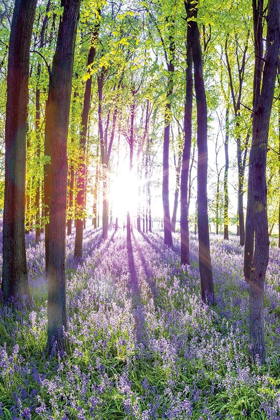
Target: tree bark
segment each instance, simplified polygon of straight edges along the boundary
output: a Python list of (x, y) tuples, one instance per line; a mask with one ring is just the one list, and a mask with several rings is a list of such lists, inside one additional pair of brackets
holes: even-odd
[(189, 172), (191, 148), (192, 128), (192, 109), (193, 105), (192, 101), (193, 93), (192, 57), (191, 44), (191, 37), (190, 28), (188, 25), (187, 36), (187, 57), (186, 80), (186, 95), (185, 104), (184, 127), (185, 140), (184, 145), (182, 160), (181, 183), (181, 264), (190, 264), (189, 235), (188, 208), (189, 210), (188, 201), (189, 201), (188, 196)]
[[(163, 176), (162, 195), (163, 199), (164, 235), (164, 244), (168, 246), (168, 247), (172, 247), (172, 241), (171, 222), (170, 217), (169, 194), (169, 150), (170, 138), (171, 116), (171, 98), (173, 91), (173, 87), (174, 69), (175, 43), (174, 38), (172, 33), (169, 37), (169, 51), (170, 57), (169, 62), (167, 62), (168, 77), (164, 122), (165, 126), (164, 131), (163, 154)], [(171, 32), (174, 30), (174, 21), (172, 19), (170, 28)]]
[(25, 187), (26, 165), (26, 145), (28, 102), (28, 88), (30, 45), (37, 0), (16, 0), (13, 15), (10, 38), (8, 64), (5, 139), (5, 193), (3, 227), (3, 255), (2, 286), (3, 296), (6, 303), (13, 297), (22, 303), (24, 296), (30, 298), (26, 260), (25, 237)]
[[(249, 165), (248, 196), (246, 226), (246, 238), (244, 254), (244, 270), (245, 280), (250, 284), (249, 299), (249, 352), (253, 360), (264, 364), (265, 358), (264, 325), (264, 292), (265, 278), (269, 255), (269, 242), (267, 212), (266, 160), (269, 126), (276, 76), (280, 42), (280, 24), (279, 20), (280, 10), (279, 0), (268, 0), (266, 54), (264, 59), (257, 54), (258, 50), (257, 41), (262, 33), (262, 20), (263, 16), (262, 1), (257, 4), (253, 0), (254, 20), (255, 54), (256, 53), (254, 87), (252, 145), (250, 153)], [(259, 81), (259, 60), (264, 61), (264, 68), (261, 79)]]
[[(40, 212), (40, 201), (42, 188), (41, 175), (41, 165), (40, 161), (41, 151), (41, 140), (40, 129), (41, 117), (40, 113), (41, 103), (40, 86), (39, 86), (41, 71), (41, 64), (39, 63), (37, 67), (37, 85), (35, 94), (36, 98), (36, 116), (35, 127), (37, 140), (38, 144), (37, 148), (38, 166), (36, 193), (35, 206), (36, 204), (36, 241), (39, 241), (42, 228), (42, 218)], [(50, 9), (51, 2), (52, 1), (48, 0), (40, 34), (39, 48), (43, 48), (45, 41), (45, 35), (49, 18), (48, 13)]]
[(175, 188), (174, 199), (173, 212), (171, 222), (171, 228), (172, 232), (175, 232), (176, 228), (177, 211), (178, 207), (179, 200), (180, 182), (180, 178), (182, 161), (182, 157), (181, 153), (180, 153), (176, 167), (176, 183)]
[(70, 171), (69, 190), (69, 204), (68, 208), (69, 208), (71, 213), (71, 217), (67, 220), (67, 235), (71, 235), (72, 233), (73, 214), (74, 194), (74, 181), (75, 177), (74, 168), (74, 164), (71, 158), (70, 163)]
[(101, 153), (102, 173), (102, 237), (105, 241), (108, 237), (108, 208), (107, 187), (107, 175), (108, 167), (107, 150), (106, 137), (103, 129), (102, 114), (103, 89), (103, 85), (105, 72), (102, 68), (100, 76), (97, 77), (98, 91), (98, 116), (99, 132)]
[(228, 181), (229, 159), (228, 149), (229, 137), (229, 109), (227, 106), (226, 113), (226, 120), (225, 124), (226, 124), (225, 130), (226, 128), (225, 139), (224, 147), (225, 155), (225, 162), (224, 183), (224, 239), (227, 240), (229, 239), (228, 232), (229, 228), (228, 207), (229, 207), (228, 186)]
[(55, 345), (55, 351), (67, 351), (67, 341), (64, 333), (67, 329), (66, 302), (65, 253), (66, 225), (67, 183), (68, 170), (67, 165), (67, 141), (72, 83), (73, 66), (76, 34), (79, 17), (80, 0), (65, 0), (61, 2), (64, 7), (63, 15), (59, 27), (56, 50), (54, 55), (50, 79), (48, 103), (48, 112), (46, 116), (46, 136), (50, 145), (51, 164), (50, 169), (51, 188), (49, 236), (49, 257), (47, 270), (48, 274), (48, 338), (47, 347), (49, 354)]
[[(82, 126), (80, 136), (80, 152), (81, 152), (79, 169), (78, 173), (77, 188), (78, 189), (77, 200), (78, 217), (76, 221), (76, 232), (75, 241), (74, 258), (82, 258), (83, 252), (83, 222), (85, 207), (85, 198), (86, 190), (85, 186), (86, 170), (86, 140), (88, 128), (88, 120), (90, 108), (90, 104), (92, 85), (92, 75), (89, 73), (90, 75), (86, 82), (82, 115)], [(88, 72), (92, 71), (89, 67), (93, 64), (96, 52), (96, 42), (98, 37), (100, 25), (100, 21), (98, 18), (98, 22), (95, 27), (92, 37), (91, 45), (88, 56), (87, 65)], [(97, 14), (100, 15), (100, 9)]]
[[(135, 94), (136, 94), (135, 90), (132, 90), (132, 98), (131, 109), (130, 113), (131, 113), (130, 122), (130, 126), (129, 147), (129, 151), (130, 155), (129, 164), (130, 164), (129, 168), (129, 172), (132, 173), (133, 163), (134, 142), (134, 128), (135, 110), (136, 106), (135, 99)], [(131, 245), (131, 218), (129, 209), (128, 208), (127, 215), (127, 243)]]
[[(229, 78), (231, 94), (233, 103), (234, 113), (236, 120), (235, 126), (236, 128), (236, 132), (239, 133), (240, 129), (240, 122), (239, 124), (241, 101), (242, 93), (245, 70), (246, 59), (248, 47), (248, 41), (250, 33), (248, 30), (246, 40), (244, 48), (242, 51), (242, 60), (239, 60), (238, 53), (238, 43), (236, 39), (236, 55), (238, 70), (238, 76), (239, 86), (237, 92), (234, 91), (234, 85), (231, 66), (230, 65), (228, 53), (228, 38), (226, 39), (225, 46), (225, 51), (227, 67)], [(237, 154), (238, 176), (238, 216), (237, 235), (240, 236), (240, 245), (244, 247), (245, 240), (244, 217), (244, 207), (243, 203), (244, 193), (244, 178), (246, 158), (245, 160), (243, 156), (247, 154), (248, 142), (245, 143), (245, 148), (241, 143), (241, 138), (240, 134), (237, 134), (236, 142), (237, 146)]]
[[(203, 75), (202, 56), (201, 50), (199, 29), (196, 21), (189, 21), (191, 37), (192, 49), (192, 54), (194, 66), (194, 75), (197, 110), (197, 134), (198, 156), (197, 183), (198, 219), (199, 255), (199, 264), (201, 283), (201, 288), (202, 300), (205, 302), (214, 303), (214, 289), (210, 251), (208, 215), (207, 190), (207, 162), (208, 158), (207, 141), (207, 107), (204, 83)], [(193, 10), (193, 16), (197, 18), (197, 5)], [(189, 0), (187, 4), (191, 7), (191, 1)]]
[[(40, 90), (38, 86), (36, 88), (36, 107), (35, 126), (37, 142), (37, 156), (38, 160), (37, 169), (38, 167), (37, 181), (38, 185), (36, 187), (36, 196), (35, 200), (36, 210), (36, 220), (35, 224), (36, 226), (36, 242), (38, 242), (40, 238), (41, 228), (40, 205), (40, 169), (40, 156), (41, 152), (40, 137), (40, 121), (41, 117), (40, 112)], [(40, 75), (40, 65), (39, 63), (37, 70), (37, 75), (39, 81)]]

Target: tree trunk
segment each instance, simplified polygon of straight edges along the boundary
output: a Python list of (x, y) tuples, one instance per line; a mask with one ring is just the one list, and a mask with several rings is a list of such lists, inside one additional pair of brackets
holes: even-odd
[[(198, 156), (197, 183), (198, 217), (199, 254), (199, 265), (201, 281), (201, 288), (202, 300), (205, 302), (214, 303), (214, 289), (210, 251), (208, 216), (207, 189), (207, 162), (208, 158), (207, 141), (207, 107), (203, 75), (202, 62), (202, 55), (201, 50), (199, 29), (196, 21), (189, 21), (192, 47), (192, 52), (194, 67), (194, 74), (196, 98), (197, 110), (197, 134)], [(194, 17), (197, 18), (197, 7), (194, 10)], [(188, 4), (191, 8), (191, 1), (189, 0)]]
[(220, 173), (218, 173), (217, 181), (216, 194), (216, 228), (216, 233), (218, 236), (219, 232), (219, 215), (220, 197)]
[(2, 286), (3, 296), (6, 303), (12, 298), (23, 301), (25, 297), (30, 298), (28, 282), (25, 242), (25, 186), (26, 164), (26, 146), (28, 99), (28, 88), (30, 45), (37, 0), (16, 0), (13, 15), (9, 46), (7, 86), (6, 121), (5, 130), (5, 193), (3, 227), (3, 255)]
[(227, 240), (229, 239), (228, 234), (229, 234), (228, 230), (229, 226), (228, 209), (229, 205), (228, 188), (228, 181), (229, 159), (228, 149), (229, 137), (229, 109), (227, 106), (226, 113), (226, 130), (224, 147), (225, 153), (225, 162), (224, 183), (224, 239)]
[(191, 38), (190, 29), (188, 25), (187, 40), (187, 57), (186, 80), (186, 95), (185, 104), (184, 129), (185, 139), (182, 160), (181, 183), (181, 255), (181, 264), (190, 264), (189, 238), (188, 203), (189, 166), (190, 166), (191, 143), (192, 131), (192, 108), (193, 86), (192, 63)]
[[(88, 128), (88, 120), (90, 108), (90, 104), (92, 84), (92, 76), (89, 72), (89, 77), (86, 82), (82, 115), (82, 126), (80, 136), (80, 163), (78, 173), (77, 187), (78, 191), (77, 198), (77, 203), (78, 215), (76, 227), (75, 245), (74, 254), (74, 258), (82, 258), (83, 252), (83, 222), (85, 207), (85, 200), (86, 190), (85, 186), (86, 172), (86, 140)], [(92, 36), (91, 46), (89, 51), (87, 63), (87, 69), (91, 68), (92, 63), (93, 64), (96, 52), (96, 42), (98, 37), (100, 25), (100, 21), (98, 18), (98, 22), (95, 26), (95, 29)], [(98, 15), (101, 13), (98, 10)]]
[[(265, 358), (264, 325), (264, 290), (265, 278), (269, 255), (269, 240), (268, 231), (267, 208), (266, 163), (268, 135), (270, 118), (275, 84), (280, 43), (280, 24), (279, 19), (280, 5), (278, 0), (268, 0), (266, 53), (265, 58), (257, 54), (257, 41), (262, 33), (263, 4), (259, 1), (258, 6), (253, 1), (254, 19), (255, 53), (254, 99), (252, 141), (249, 164), (248, 195), (246, 226), (246, 238), (244, 254), (244, 270), (245, 280), (250, 284), (249, 313), (249, 351), (253, 360), (264, 364)], [(265, 62), (261, 80), (259, 80), (258, 68), (260, 60)]]
[[(93, 192), (93, 215), (92, 224), (94, 227), (95, 230), (97, 227), (97, 211), (98, 193), (99, 174), (99, 162), (97, 161), (96, 165), (95, 180)], [(98, 156), (97, 157), (98, 159)]]
[[(238, 213), (239, 227), (240, 245), (244, 247), (245, 239), (244, 218), (244, 206), (243, 202), (244, 192), (244, 171), (245, 169), (242, 164), (242, 154), (240, 138), (239, 136), (237, 139), (237, 151), (238, 173)], [(236, 126), (238, 130), (239, 128), (239, 124), (237, 122)]]
[(60, 22), (56, 50), (54, 55), (52, 69), (50, 77), (50, 84), (48, 102), (48, 112), (46, 116), (46, 136), (50, 145), (51, 157), (51, 188), (49, 236), (49, 257), (47, 270), (48, 274), (48, 336), (47, 349), (50, 354), (55, 346), (55, 351), (67, 351), (67, 340), (64, 333), (67, 329), (66, 300), (65, 257), (67, 185), (68, 170), (67, 165), (67, 140), (69, 120), (73, 67), (76, 33), (79, 16), (80, 0), (63, 0), (64, 9), (62, 18)]
[[(134, 141), (134, 129), (135, 109), (135, 96), (136, 92), (132, 89), (132, 101), (130, 115), (131, 113), (130, 124), (130, 132), (129, 143), (130, 157), (129, 161), (130, 163), (129, 170), (130, 174), (132, 172), (133, 164)], [(131, 221), (130, 212), (128, 209), (127, 214), (127, 243), (131, 245)]]
[[(236, 39), (236, 52), (238, 72), (238, 81), (239, 83), (237, 93), (234, 89), (234, 84), (231, 67), (229, 62), (228, 51), (228, 38), (226, 39), (225, 46), (225, 51), (227, 66), (229, 77), (231, 94), (233, 103), (235, 119), (236, 132), (239, 133), (240, 131), (240, 122), (239, 124), (242, 92), (243, 85), (245, 72), (246, 58), (248, 47), (248, 42), (250, 34), (250, 31), (248, 30), (246, 39), (244, 47), (242, 51), (242, 59), (240, 60), (238, 56), (238, 43)], [(247, 154), (248, 145), (247, 140), (244, 148), (241, 143), (241, 138), (240, 134), (237, 134), (236, 143), (237, 141), (237, 154), (238, 176), (238, 216), (237, 235), (240, 236), (240, 245), (243, 246), (245, 241), (244, 218), (244, 208), (243, 204), (244, 190), (244, 177), (246, 158), (243, 157)], [(262, 38), (260, 42), (262, 45)], [(244, 149), (244, 155), (242, 154)]]
[[(35, 224), (36, 228), (36, 242), (38, 242), (40, 238), (41, 228), (40, 205), (40, 165), (40, 156), (41, 152), (40, 137), (40, 90), (38, 86), (36, 88), (36, 108), (35, 127), (37, 143), (37, 155), (38, 161), (37, 168), (38, 172), (37, 176), (36, 197), (35, 196), (36, 214), (36, 219)], [(38, 66), (37, 73), (38, 81), (40, 77), (40, 64)]]
[[(172, 34), (169, 38), (170, 42), (169, 47), (170, 56), (170, 60), (167, 64), (168, 72), (168, 78), (165, 110), (164, 121), (165, 126), (164, 131), (163, 154), (163, 175), (162, 196), (163, 200), (164, 234), (164, 244), (168, 246), (168, 247), (172, 247), (172, 243), (171, 222), (170, 217), (169, 194), (169, 151), (170, 137), (171, 115), (171, 98), (173, 91), (174, 66), (175, 44), (174, 38)], [(172, 20), (170, 30), (173, 31), (174, 27), (174, 20)]]
[(72, 233), (73, 214), (74, 194), (74, 176), (75, 178), (74, 169), (74, 164), (71, 158), (70, 165), (70, 173), (69, 192), (69, 206), (68, 206), (70, 210), (71, 216), (68, 220), (67, 223), (67, 235), (71, 235)]
[(175, 232), (176, 228), (177, 211), (178, 207), (179, 198), (180, 184), (180, 177), (182, 160), (182, 156), (181, 153), (178, 159), (178, 163), (176, 166), (176, 183), (174, 197), (174, 201), (173, 212), (171, 222), (171, 228), (172, 232)]
[[(37, 140), (38, 144), (37, 148), (38, 168), (37, 180), (36, 193), (35, 203), (36, 207), (36, 241), (39, 241), (42, 228), (42, 218), (40, 214), (40, 201), (42, 188), (41, 175), (41, 162), (40, 164), (41, 148), (40, 124), (41, 120), (40, 109), (41, 106), (39, 80), (40, 82), (41, 68), (41, 64), (38, 64), (37, 69), (37, 82), (38, 84), (36, 88), (36, 118), (35, 127)], [(40, 36), (39, 48), (43, 48), (45, 41), (45, 34), (49, 18), (48, 12), (50, 11), (51, 0), (48, 0), (46, 7), (45, 16), (43, 20)]]
[(107, 173), (108, 167), (107, 150), (107, 146), (105, 142), (106, 138), (103, 128), (102, 115), (103, 88), (103, 86), (105, 71), (103, 68), (101, 71), (101, 75), (97, 77), (98, 87), (98, 116), (99, 132), (101, 153), (102, 171), (102, 237), (105, 241), (108, 237), (108, 208), (107, 187)]

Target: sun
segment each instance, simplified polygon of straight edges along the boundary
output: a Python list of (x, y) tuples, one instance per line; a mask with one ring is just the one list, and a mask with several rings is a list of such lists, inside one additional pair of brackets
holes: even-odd
[(127, 170), (123, 169), (111, 180), (110, 200), (112, 204), (113, 210), (113, 214), (117, 217), (121, 218), (126, 216), (128, 211), (129, 211), (131, 215), (136, 214), (139, 203), (140, 198), (139, 193), (139, 182), (136, 174), (132, 171)]

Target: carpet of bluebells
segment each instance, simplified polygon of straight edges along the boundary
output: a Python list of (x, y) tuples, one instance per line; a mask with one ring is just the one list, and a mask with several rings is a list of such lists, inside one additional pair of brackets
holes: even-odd
[(201, 302), (197, 255), (198, 251), (197, 237), (191, 239), (191, 266), (179, 267), (179, 237), (175, 238), (174, 250), (166, 249), (160, 232), (149, 234), (133, 232), (132, 246), (127, 246), (124, 230), (111, 231), (107, 241), (101, 241), (101, 231), (87, 228), (84, 238), (84, 259), (78, 262), (73, 259), (74, 235), (67, 238), (67, 300), (69, 324), (67, 334), (70, 344), (70, 354), (50, 357), (45, 353), (47, 320), (46, 302), (47, 288), (44, 273), (44, 242), (35, 243), (33, 233), (27, 234), (27, 254), (30, 284), (33, 298), (32, 307), (22, 307), (15, 311), (0, 304), (0, 419), (106, 419), (110, 420), (119, 419), (280, 419), (280, 266), (280, 250), (271, 246), (265, 298), (265, 320), (267, 361), (264, 366), (252, 365), (248, 357), (248, 287), (242, 276), (242, 252), (236, 237), (226, 241), (219, 235), (211, 237), (211, 249), (215, 283), (216, 305), (211, 307)]

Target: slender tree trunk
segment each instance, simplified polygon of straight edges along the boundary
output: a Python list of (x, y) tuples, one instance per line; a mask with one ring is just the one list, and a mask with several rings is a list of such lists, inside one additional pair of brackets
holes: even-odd
[(226, 126), (225, 128), (226, 130), (224, 147), (225, 153), (225, 162), (224, 183), (224, 239), (228, 241), (229, 235), (228, 237), (229, 224), (228, 209), (229, 205), (228, 188), (228, 181), (229, 159), (228, 147), (229, 139), (229, 109), (227, 106), (226, 113)]
[[(202, 300), (210, 303), (214, 303), (214, 289), (210, 251), (208, 216), (207, 189), (207, 162), (208, 158), (207, 141), (207, 108), (203, 74), (202, 57), (199, 31), (198, 26), (196, 21), (190, 21), (190, 25), (193, 61), (194, 65), (194, 75), (197, 110), (197, 134), (198, 156), (197, 182), (198, 218), (199, 253), (199, 265), (201, 281), (201, 288)], [(194, 12), (195, 19), (197, 15), (197, 7)], [(190, 0), (187, 5), (191, 6)]]
[[(245, 239), (244, 217), (244, 206), (243, 202), (244, 192), (244, 171), (245, 169), (242, 164), (242, 157), (241, 144), (240, 137), (238, 137), (237, 140), (237, 150), (238, 172), (238, 215), (239, 227), (240, 245), (244, 247)], [(239, 124), (236, 124), (237, 129), (239, 129)]]
[(100, 140), (101, 153), (102, 171), (102, 237), (105, 241), (108, 237), (108, 223), (109, 225), (108, 212), (107, 181), (108, 162), (107, 155), (107, 145), (105, 141), (106, 139), (106, 134), (103, 129), (102, 114), (103, 89), (103, 86), (105, 71), (106, 70), (102, 69), (101, 74), (98, 78), (98, 101), (99, 99), (98, 108), (99, 134)]
[[(174, 65), (175, 42), (172, 34), (169, 38), (170, 42), (169, 46), (169, 50), (171, 58), (167, 64), (168, 70), (168, 80), (165, 111), (164, 122), (165, 126), (164, 131), (163, 154), (163, 183), (162, 187), (163, 207), (163, 213), (164, 221), (163, 219), (164, 231), (164, 244), (168, 246), (168, 247), (172, 247), (172, 243), (171, 222), (170, 217), (169, 194), (169, 150), (170, 138), (171, 116), (171, 97), (173, 92)], [(171, 24), (174, 28), (174, 21), (172, 20)], [(170, 29), (172, 32), (173, 28)]]
[[(43, 224), (42, 223), (42, 218), (40, 214), (40, 202), (42, 185), (41, 180), (41, 166), (40, 162), (41, 150), (41, 143), (40, 126), (41, 118), (40, 111), (41, 105), (40, 92), (40, 88), (38, 85), (36, 88), (36, 118), (35, 127), (37, 140), (38, 144), (37, 148), (38, 168), (37, 180), (36, 193), (35, 203), (36, 207), (36, 241), (39, 241), (42, 228)], [(46, 7), (46, 12), (41, 29), (40, 36), (39, 48), (43, 48), (45, 41), (45, 35), (49, 18), (48, 12), (50, 11), (51, 0), (48, 0)], [(37, 83), (39, 84), (41, 72), (41, 64), (38, 64), (37, 69)]]
[[(96, 230), (97, 226), (97, 211), (98, 195), (99, 173), (99, 163), (97, 160), (96, 166), (96, 170), (94, 187), (93, 192), (93, 215), (92, 224)], [(98, 156), (97, 157), (98, 159)]]
[[(86, 187), (85, 183), (87, 170), (86, 165), (86, 140), (87, 136), (91, 94), (92, 86), (92, 76), (89, 72), (89, 77), (86, 82), (82, 115), (82, 126), (80, 136), (80, 152), (81, 152), (79, 169), (78, 174), (77, 186), (78, 192), (77, 197), (78, 219), (77, 217), (74, 256), (76, 258), (82, 258), (83, 252), (83, 222), (85, 207), (85, 203)], [(98, 18), (98, 22), (95, 26), (95, 29), (92, 36), (91, 46), (88, 55), (87, 66), (88, 70), (94, 62), (96, 51), (96, 41), (98, 37), (100, 25), (100, 21)], [(98, 11), (98, 16), (100, 12)]]
[(49, 257), (47, 270), (48, 274), (48, 340), (47, 345), (48, 353), (52, 351), (55, 344), (55, 351), (67, 351), (67, 340), (64, 333), (67, 329), (66, 302), (65, 255), (67, 187), (67, 177), (68, 173), (67, 162), (67, 141), (71, 94), (75, 43), (77, 27), (79, 16), (80, 0), (63, 0), (64, 9), (62, 18), (60, 22), (56, 50), (54, 55), (50, 81), (48, 104), (48, 112), (46, 116), (46, 136), (50, 145), (51, 157), (51, 179), (49, 241)]
[[(278, 0), (268, 0), (266, 53), (265, 58), (257, 54), (258, 48), (258, 40), (262, 38), (263, 1), (253, 2), (255, 49), (255, 70), (254, 85), (252, 146), (250, 151), (246, 227), (246, 238), (244, 254), (244, 270), (245, 280), (250, 284), (249, 299), (249, 351), (253, 360), (264, 364), (265, 358), (264, 325), (264, 289), (266, 272), (269, 255), (269, 240), (268, 231), (267, 208), (266, 161), (269, 126), (274, 90), (280, 43), (280, 5)], [(264, 62), (264, 70), (260, 81), (258, 69), (260, 65), (259, 60)]]
[(148, 154), (149, 152), (148, 159), (148, 176), (147, 191), (148, 209), (148, 231), (151, 232), (152, 232), (152, 218), (151, 199), (151, 166), (150, 147), (151, 141), (149, 138)]
[(220, 197), (220, 173), (218, 173), (217, 181), (216, 194), (216, 233), (218, 236), (219, 232), (219, 215)]
[(74, 194), (74, 176), (75, 178), (74, 169), (74, 164), (72, 159), (71, 158), (70, 165), (70, 172), (69, 191), (69, 208), (71, 215), (67, 222), (67, 235), (71, 235), (72, 233), (73, 214)]
[[(40, 238), (41, 228), (40, 205), (40, 177), (41, 173), (40, 166), (41, 168), (40, 161), (41, 147), (40, 142), (41, 144), (40, 138), (41, 140), (40, 131), (40, 90), (38, 86), (37, 85), (36, 92), (36, 114), (35, 127), (37, 142), (37, 157), (38, 161), (37, 168), (38, 172), (37, 177), (36, 195), (35, 199), (36, 211), (36, 219), (35, 223), (36, 229), (36, 242), (38, 242)], [(37, 73), (38, 81), (40, 77), (40, 64), (38, 66)]]
[[(130, 125), (130, 136), (129, 140), (130, 158), (129, 162), (130, 162), (129, 172), (132, 173), (133, 163), (134, 142), (134, 129), (135, 109), (135, 95), (136, 93), (133, 89), (132, 94), (132, 100), (131, 109), (130, 114), (131, 112)], [(127, 242), (131, 244), (131, 219), (130, 212), (128, 209), (127, 214)]]
[(187, 57), (186, 80), (186, 95), (185, 104), (184, 129), (185, 139), (182, 160), (181, 183), (181, 255), (181, 264), (190, 264), (189, 238), (188, 203), (188, 193), (189, 171), (191, 148), (192, 126), (192, 108), (193, 86), (192, 63), (191, 38), (190, 29), (188, 25), (187, 40)]
[(138, 167), (138, 183), (139, 181), (138, 190), (138, 195), (137, 212), (137, 228), (138, 232), (141, 232), (141, 203), (142, 199), (141, 194), (141, 169), (140, 171)]
[[(236, 52), (238, 72), (238, 78), (239, 86), (237, 91), (235, 93), (231, 67), (229, 62), (228, 51), (228, 37), (226, 40), (225, 46), (225, 50), (228, 74), (229, 74), (230, 87), (234, 110), (235, 117), (236, 121), (235, 124), (237, 133), (241, 132), (240, 131), (240, 122), (239, 124), (242, 92), (243, 85), (245, 72), (246, 59), (248, 47), (248, 43), (250, 32), (248, 30), (246, 41), (242, 53), (242, 59), (240, 60), (238, 56), (238, 43), (236, 39)], [(240, 236), (240, 245), (243, 246), (245, 241), (244, 218), (244, 208), (243, 204), (244, 190), (244, 176), (246, 159), (242, 159), (242, 155), (243, 156), (247, 154), (248, 143), (246, 141), (245, 148), (241, 143), (241, 137), (239, 133), (236, 140), (237, 144), (237, 154), (238, 176), (238, 214), (237, 235)], [(261, 45), (263, 40), (260, 40)]]
[(23, 301), (25, 297), (30, 298), (28, 283), (25, 242), (25, 187), (26, 165), (26, 145), (28, 102), (28, 88), (30, 45), (37, 0), (16, 0), (14, 8), (9, 45), (6, 116), (5, 135), (5, 193), (3, 227), (3, 253), (2, 286), (3, 296), (6, 303), (12, 298)]
[(178, 163), (176, 166), (176, 184), (175, 188), (174, 199), (173, 212), (171, 222), (171, 228), (172, 232), (175, 232), (176, 228), (177, 211), (178, 207), (179, 198), (180, 184), (180, 177), (182, 161), (182, 156), (181, 153), (178, 159)]

